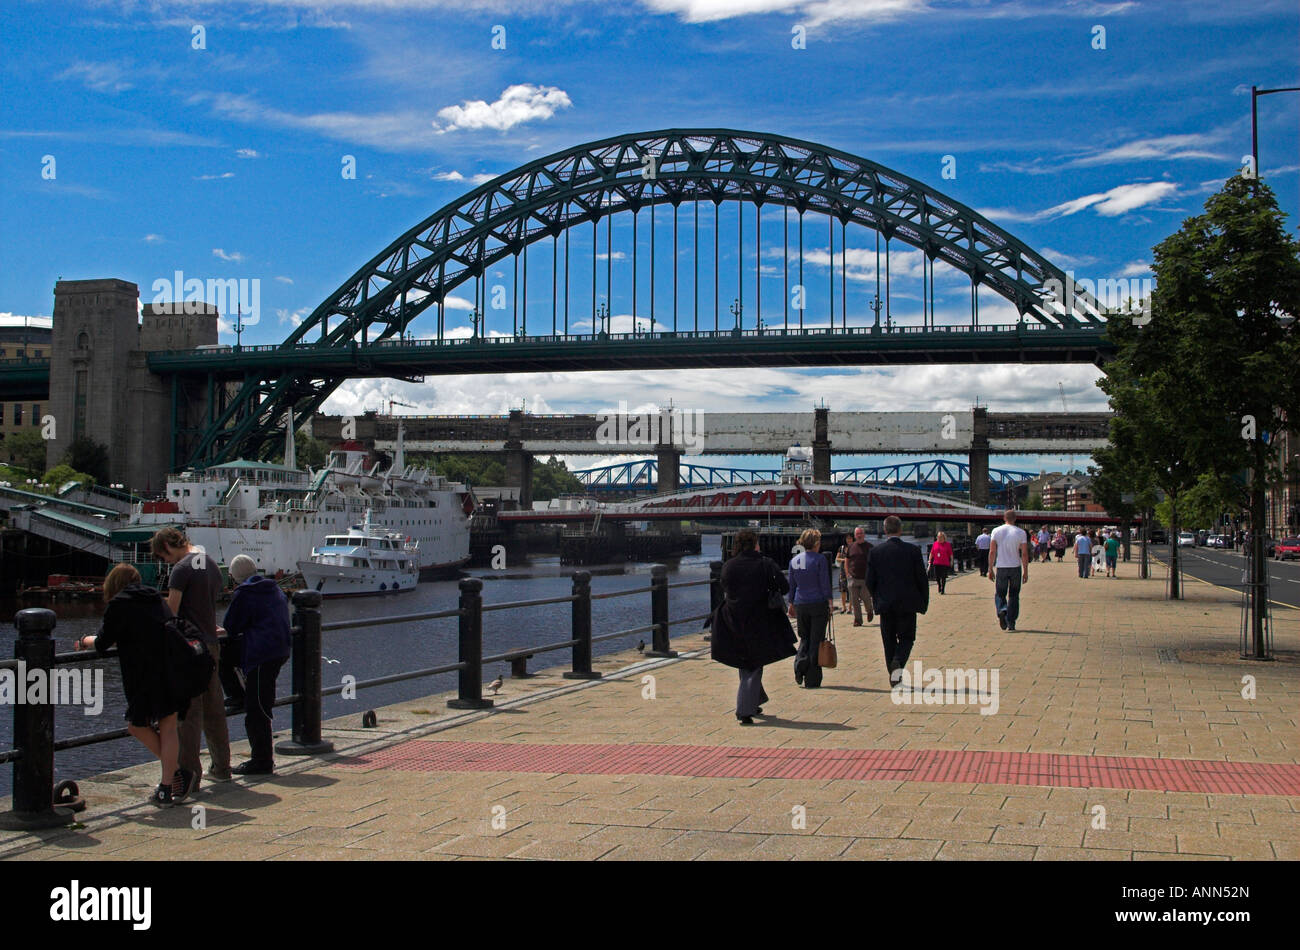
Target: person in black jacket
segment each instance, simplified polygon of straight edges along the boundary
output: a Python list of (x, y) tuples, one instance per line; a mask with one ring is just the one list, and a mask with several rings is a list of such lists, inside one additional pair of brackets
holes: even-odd
[(274, 772), (272, 737), (273, 711), (278, 673), (292, 650), (288, 600), (276, 582), (257, 573), (255, 563), (251, 557), (241, 554), (232, 559), (229, 570), (231, 577), (237, 584), (223, 622), (229, 638), (226, 648), (235, 650), (239, 667), (245, 676), (245, 727), (251, 748), (249, 760), (232, 769), (232, 773), (242, 775), (268, 775)]
[(189, 703), (188, 697), (179, 697), (171, 685), (166, 663), (165, 624), (172, 615), (159, 591), (141, 584), (141, 574), (130, 564), (118, 564), (104, 580), (104, 596), (107, 603), (99, 635), (82, 637), (76, 644), (76, 650), (95, 648), (101, 655), (113, 646), (117, 647), (126, 702), (127, 731), (141, 742), (161, 763), (161, 781), (151, 798), (153, 803), (162, 807), (173, 805), (189, 786), (191, 775), (178, 767), (179, 746), (178, 721), (184, 716)]
[(924, 560), (920, 548), (901, 539), (902, 521), (892, 514), (883, 521), (887, 540), (873, 547), (868, 560), (867, 587), (880, 620), (882, 639), (891, 686), (900, 678), (915, 640), (917, 617), (928, 609), (929, 588)]
[(751, 725), (755, 715), (763, 715), (760, 705), (768, 699), (762, 685), (762, 669), (764, 665), (794, 656), (796, 637), (782, 607), (773, 608), (768, 605), (769, 592), (785, 595), (790, 587), (777, 564), (757, 551), (757, 537), (753, 531), (743, 530), (735, 536), (736, 554), (722, 567), (721, 582), (724, 599), (715, 612), (712, 624), (711, 655), (714, 660), (738, 669), (740, 682), (737, 694), (736, 717), (742, 724)]

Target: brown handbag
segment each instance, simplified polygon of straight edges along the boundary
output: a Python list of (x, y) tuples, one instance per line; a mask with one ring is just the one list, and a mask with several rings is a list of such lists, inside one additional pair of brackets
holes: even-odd
[(827, 637), (819, 644), (818, 655), (818, 665), (824, 669), (836, 668), (838, 659), (834, 640), (833, 619), (828, 617)]

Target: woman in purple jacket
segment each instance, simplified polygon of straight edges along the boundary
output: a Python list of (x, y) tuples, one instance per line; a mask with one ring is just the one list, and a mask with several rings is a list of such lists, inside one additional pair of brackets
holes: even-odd
[(819, 551), (822, 535), (815, 528), (803, 531), (798, 543), (801, 549), (790, 561), (788, 575), (790, 589), (787, 596), (790, 616), (796, 619), (799, 642), (794, 669), (796, 683), (808, 688), (819, 688), (822, 681), (822, 669), (819, 664), (819, 647), (825, 635), (834, 601), (830, 563)]

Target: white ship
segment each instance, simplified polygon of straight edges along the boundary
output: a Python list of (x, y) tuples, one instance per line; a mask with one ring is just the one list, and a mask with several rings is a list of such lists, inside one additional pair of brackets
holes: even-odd
[(419, 574), (426, 578), (454, 572), (469, 561), (470, 520), (477, 503), (466, 486), (404, 462), (404, 428), (399, 424), (396, 452), (387, 469), (358, 442), (343, 442), (331, 452), (325, 467), (313, 473), (296, 468), (291, 437), (286, 439), (285, 465), (237, 459), (199, 471), (187, 471), (168, 479), (165, 500), (135, 504), (130, 523), (141, 526), (180, 525), (192, 543), (227, 565), (238, 553), (252, 556), (262, 574), (293, 573), (323, 536), (346, 534), (369, 511), (375, 529), (408, 537), (417, 545)]
[(380, 530), (373, 524), (369, 508), (364, 523), (352, 525), (347, 534), (327, 536), (324, 544), (313, 549), (310, 558), (297, 564), (308, 589), (319, 591), (325, 597), (354, 596), (403, 592), (415, 589), (419, 576), (417, 561), (418, 543), (399, 534)]

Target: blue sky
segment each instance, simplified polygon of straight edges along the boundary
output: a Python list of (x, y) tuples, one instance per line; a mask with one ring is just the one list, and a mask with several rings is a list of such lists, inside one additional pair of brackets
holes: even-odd
[[(261, 280), (261, 321), (244, 334), (244, 343), (273, 343), (390, 241), (486, 177), (573, 145), (620, 133), (696, 125), (773, 132), (840, 148), (915, 177), (979, 211), (1080, 278), (1147, 278), (1152, 247), (1200, 207), (1250, 150), (1250, 87), (1299, 85), (1300, 12), (1294, 2), (1032, 2), (1028, 0), (659, 0), (452, 3), (439, 0), (275, 0), (217, 3), (115, 0), (51, 4), (14, 0), (1, 6), (0, 164), (5, 225), (0, 235), (0, 314), (49, 316), (55, 279), (116, 276), (136, 282), (147, 301), (153, 280), (173, 275)], [(351, 383), (326, 405), (335, 412), (375, 408), (386, 394), (435, 412), (501, 411), (524, 400), (537, 411), (593, 411), (615, 401), (725, 409), (804, 410), (824, 396), (834, 409), (967, 408), (975, 401), (1003, 410), (1060, 408), (1059, 382), (1073, 409), (1104, 409), (1094, 367), (991, 366), (696, 374), (681, 372), (433, 378), (423, 387), (380, 380)], [(1260, 165), (1294, 228), (1300, 203), (1300, 94), (1260, 100)], [(941, 323), (967, 320), (968, 284), (939, 275)], [(981, 297), (982, 320), (1014, 311), (990, 295)], [(356, 159), (356, 180), (340, 175), (344, 155)], [(956, 178), (940, 177), (945, 155), (955, 158)], [(796, 26), (806, 29), (806, 49), (791, 48)], [(505, 50), (491, 48), (495, 26), (504, 27)], [(905, 279), (899, 289), (900, 321), (907, 311)], [(868, 279), (850, 269), (851, 294)], [(468, 313), (453, 309), (453, 321), (468, 328)]]

